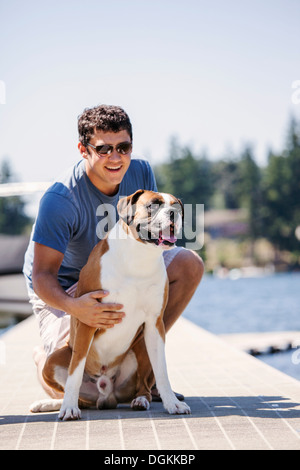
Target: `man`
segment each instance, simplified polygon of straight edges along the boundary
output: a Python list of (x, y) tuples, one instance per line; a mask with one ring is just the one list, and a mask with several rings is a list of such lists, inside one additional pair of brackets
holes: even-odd
[[(103, 290), (89, 293), (77, 298), (74, 295), (80, 271), (85, 264), (92, 249), (117, 219), (116, 207), (120, 197), (129, 195), (140, 189), (157, 190), (154, 176), (148, 162), (131, 158), (132, 146), (132, 127), (128, 116), (121, 107), (102, 105), (84, 111), (78, 120), (79, 143), (78, 148), (83, 158), (56, 181), (46, 192), (42, 199), (28, 249), (25, 256), (24, 273), (33, 310), (38, 319), (43, 348), (36, 349), (34, 357), (37, 366), (39, 380), (46, 391), (53, 399), (62, 396), (45, 384), (42, 377), (42, 370), (47, 356), (64, 345), (69, 332), (71, 314), (87, 325), (98, 328), (113, 328), (127, 313), (122, 311), (122, 305), (98, 302), (108, 294)], [(201, 280), (204, 270), (202, 260), (193, 251), (177, 247), (164, 253), (170, 288), (168, 302), (164, 317), (165, 326), (167, 332), (187, 305)], [(158, 399), (155, 388), (151, 394)]]

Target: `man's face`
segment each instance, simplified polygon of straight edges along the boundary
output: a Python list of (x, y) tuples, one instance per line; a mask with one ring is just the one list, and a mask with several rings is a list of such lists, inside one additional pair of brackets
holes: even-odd
[(82, 155), (86, 160), (86, 171), (87, 175), (93, 184), (102, 192), (107, 195), (114, 195), (118, 190), (118, 188), (130, 164), (131, 158), (131, 151), (124, 155), (116, 151), (116, 147), (123, 142), (132, 142), (127, 131), (123, 130), (117, 133), (111, 132), (95, 131), (94, 136), (91, 138), (89, 143), (95, 147), (97, 147), (105, 144), (112, 145), (114, 148), (111, 154), (105, 156), (97, 154), (96, 150), (90, 146), (85, 147), (80, 143), (78, 147)]

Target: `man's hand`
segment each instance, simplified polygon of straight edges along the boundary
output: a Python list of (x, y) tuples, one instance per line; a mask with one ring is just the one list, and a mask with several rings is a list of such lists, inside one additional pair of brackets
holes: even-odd
[(115, 324), (120, 323), (125, 315), (121, 310), (124, 305), (109, 303), (102, 303), (101, 299), (109, 294), (107, 291), (99, 290), (88, 293), (76, 298), (69, 296), (62, 288), (59, 283), (57, 278), (59, 268), (62, 262), (64, 255), (56, 250), (37, 243), (35, 244), (33, 271), (32, 277), (34, 290), (41, 299), (48, 305), (72, 315), (82, 322), (93, 328), (101, 328), (105, 329), (113, 327)]
[(123, 309), (123, 304), (107, 303), (102, 303), (101, 299), (109, 294), (107, 291), (101, 290), (96, 291), (85, 294), (72, 300), (71, 307), (68, 312), (82, 322), (93, 328), (100, 328), (104, 329), (111, 328), (116, 324), (120, 323), (125, 315), (125, 313), (119, 310)]

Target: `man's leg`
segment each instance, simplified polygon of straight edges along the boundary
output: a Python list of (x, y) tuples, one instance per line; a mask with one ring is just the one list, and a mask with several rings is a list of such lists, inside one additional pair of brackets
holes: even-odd
[(46, 393), (52, 398), (63, 398), (64, 394), (53, 389), (45, 382), (42, 374), (45, 363), (49, 355), (57, 349), (59, 349), (66, 345), (69, 336), (70, 324), (70, 319), (69, 314), (57, 319), (50, 311), (48, 318), (49, 320), (46, 324), (48, 327), (49, 332), (45, 326), (42, 337), (45, 341), (43, 346), (38, 346), (34, 348), (33, 354), (33, 358), (37, 368), (37, 374), (39, 382)]
[[(53, 389), (47, 385), (43, 378), (42, 372), (48, 356), (57, 349), (64, 347), (69, 336), (70, 326), (70, 316), (45, 304), (36, 294), (29, 293), (30, 301), (32, 305), (33, 311), (38, 321), (42, 345), (34, 347), (33, 358), (37, 368), (37, 374), (39, 382), (46, 393), (52, 398), (63, 398), (63, 394)], [(74, 296), (77, 286), (77, 282), (66, 291), (69, 295)]]
[(167, 272), (169, 280), (169, 298), (164, 315), (164, 320), (166, 332), (168, 331), (180, 316), (190, 301), (198, 286), (202, 278), (204, 271), (204, 264), (201, 258), (193, 251), (186, 249), (181, 249), (167, 268)]

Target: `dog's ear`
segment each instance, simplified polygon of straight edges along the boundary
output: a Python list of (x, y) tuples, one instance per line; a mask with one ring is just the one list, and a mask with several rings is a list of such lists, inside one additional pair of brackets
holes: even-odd
[(132, 222), (135, 214), (135, 207), (136, 203), (139, 198), (144, 192), (145, 191), (141, 189), (139, 190), (138, 190), (133, 194), (127, 197), (122, 198), (118, 203), (117, 208), (120, 218), (129, 226)]

